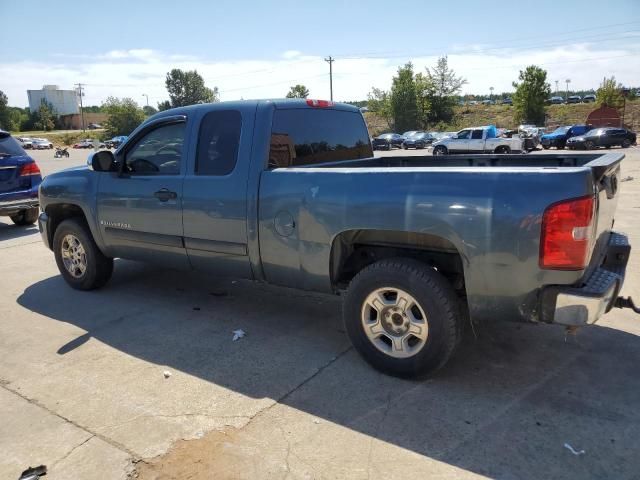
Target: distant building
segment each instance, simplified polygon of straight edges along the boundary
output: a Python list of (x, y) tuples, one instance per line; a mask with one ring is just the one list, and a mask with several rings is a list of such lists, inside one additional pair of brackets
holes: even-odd
[(27, 90), (29, 105), (29, 110), (33, 112), (38, 110), (43, 99), (51, 104), (57, 115), (75, 114), (79, 113), (79, 100), (75, 90), (60, 90), (58, 85), (44, 85), (41, 90)]

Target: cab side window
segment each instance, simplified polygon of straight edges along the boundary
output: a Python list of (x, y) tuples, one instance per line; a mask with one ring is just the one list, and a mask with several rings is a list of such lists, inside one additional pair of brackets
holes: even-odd
[(459, 132), (455, 138), (458, 139), (469, 139), (470, 137), (471, 131), (469, 130), (464, 130), (460, 132)]
[(231, 110), (220, 110), (207, 113), (202, 120), (199, 133), (195, 173), (199, 175), (226, 175), (232, 172), (236, 165), (239, 147), (242, 124), (242, 118), (239, 111)]
[(473, 130), (471, 139), (482, 139), (483, 137), (483, 131), (481, 130)]
[(142, 137), (125, 155), (125, 172), (132, 174), (155, 175), (179, 175), (185, 132), (185, 122), (159, 126)]

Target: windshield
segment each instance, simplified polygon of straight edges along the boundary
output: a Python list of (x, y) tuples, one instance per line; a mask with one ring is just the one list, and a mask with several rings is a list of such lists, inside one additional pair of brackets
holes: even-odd
[(0, 156), (22, 156), (27, 154), (20, 145), (17, 140), (6, 133), (0, 133)]
[(571, 127), (559, 127), (552, 133), (557, 134), (562, 134), (566, 133), (569, 129)]

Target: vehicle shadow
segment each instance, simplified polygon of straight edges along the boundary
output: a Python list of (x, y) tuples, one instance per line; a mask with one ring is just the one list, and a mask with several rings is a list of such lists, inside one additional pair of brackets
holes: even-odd
[[(407, 381), (381, 375), (366, 365), (349, 345), (340, 320), (340, 299), (247, 282), (232, 282), (118, 260), (113, 280), (102, 290), (93, 292), (73, 292), (58, 275), (29, 286), (18, 299), (19, 304), (54, 321), (70, 323), (88, 332), (57, 348), (58, 355), (67, 355), (92, 338), (139, 359), (192, 375), (253, 398), (271, 398), (291, 407), (440, 462), (494, 478), (632, 478), (640, 469), (640, 452), (637, 441), (640, 430), (640, 408), (637, 366), (640, 362), (640, 338), (611, 328), (591, 327), (565, 339), (564, 329), (552, 326), (502, 323), (480, 327), (478, 338), (468, 335), (455, 359), (436, 376), (426, 381)], [(240, 328), (248, 333), (240, 342), (231, 342), (231, 331)], [(564, 446), (565, 442), (588, 453), (576, 457)]]
[(32, 235), (38, 233), (38, 229), (37, 225), (22, 226), (18, 226), (11, 223), (5, 223), (0, 220), (0, 241), (16, 239), (19, 238)]

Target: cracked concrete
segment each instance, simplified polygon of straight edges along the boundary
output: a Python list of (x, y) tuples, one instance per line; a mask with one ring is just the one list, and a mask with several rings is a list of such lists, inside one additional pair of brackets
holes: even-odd
[[(640, 325), (630, 311), (612, 311), (598, 326), (579, 331), (578, 342), (565, 342), (563, 329), (537, 325), (499, 325), (479, 328), (477, 341), (467, 338), (457, 358), (434, 379), (413, 383), (382, 376), (363, 363), (350, 346), (342, 329), (339, 299), (241, 282), (233, 282), (118, 261), (114, 277), (104, 290), (80, 293), (67, 287), (58, 275), (52, 255), (39, 242), (37, 231), (0, 224), (0, 406), (0, 478), (15, 478), (30, 465), (47, 464), (51, 478), (123, 479), (136, 473), (140, 478), (304, 479), (329, 478), (633, 478), (640, 469), (640, 407), (637, 399)], [(635, 221), (640, 203), (640, 181), (622, 183), (616, 227), (630, 234), (633, 245), (640, 245), (640, 224)], [(640, 259), (634, 250), (623, 294), (640, 292)], [(640, 179), (640, 150), (628, 150), (623, 172)], [(562, 447), (565, 441), (588, 453), (575, 458)], [(241, 327), (249, 335), (232, 343), (232, 331)]]

